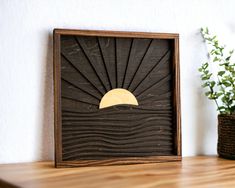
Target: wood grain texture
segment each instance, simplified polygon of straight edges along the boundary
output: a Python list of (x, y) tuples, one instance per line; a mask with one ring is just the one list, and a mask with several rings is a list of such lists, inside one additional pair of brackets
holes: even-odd
[(195, 188), (212, 187), (233, 188), (235, 184), (235, 164), (233, 160), (227, 160), (215, 157), (184, 157), (181, 162), (162, 163), (154, 164), (144, 164), (120, 166), (74, 168), (57, 169), (53, 167), (53, 162), (40, 162), (32, 163), (12, 164), (0, 165), (0, 188), (13, 188), (17, 187), (28, 188), (54, 188), (52, 187), (61, 188), (78, 188), (76, 187), (89, 188), (99, 187), (106, 188), (118, 188), (122, 187), (135, 188), (151, 188), (155, 187), (162, 188)]
[[(178, 34), (164, 34), (121, 32), (100, 32), (61, 30), (54, 30), (55, 48), (54, 64), (55, 70), (55, 92), (60, 93), (55, 98), (55, 117), (56, 166), (61, 167), (71, 164), (79, 166), (94, 164), (111, 164), (106, 161), (118, 160), (119, 164), (123, 164), (122, 158), (133, 164), (135, 158), (137, 162), (141, 162), (145, 159), (150, 162), (154, 159), (157, 162), (172, 157), (172, 161), (180, 159), (181, 152), (180, 113), (179, 73)], [(99, 109), (99, 103), (106, 92), (119, 87), (126, 89), (133, 93), (138, 102), (139, 106), (125, 105), (117, 105), (109, 107), (103, 109)], [(157, 156), (166, 156), (166, 158), (160, 158)], [(99, 159), (97, 163), (92, 162)], [(126, 160), (129, 156), (130, 160)]]
[(94, 30), (82, 30), (64, 29), (56, 28), (55, 30), (54, 28), (54, 33), (60, 35), (73, 35), (92, 36), (97, 36), (108, 37), (112, 37), (131, 38), (149, 38), (168, 39), (174, 39), (179, 37), (179, 34), (175, 33), (159, 33), (147, 32), (143, 32), (127, 31), (129, 32), (124, 31), (120, 31)]
[(55, 147), (55, 166), (58, 162), (62, 161), (62, 146), (61, 148), (62, 143), (62, 139), (61, 122), (61, 58), (60, 53), (61, 55), (61, 50), (60, 44), (61, 44), (60, 40), (60, 36), (54, 29), (53, 36), (53, 71), (54, 91), (54, 129), (55, 143), (54, 141)]

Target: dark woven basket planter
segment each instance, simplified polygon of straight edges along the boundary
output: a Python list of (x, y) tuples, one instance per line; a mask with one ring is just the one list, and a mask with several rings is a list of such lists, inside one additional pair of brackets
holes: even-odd
[(218, 118), (218, 142), (217, 151), (220, 157), (226, 158), (229, 159), (235, 159), (235, 115), (219, 115)]

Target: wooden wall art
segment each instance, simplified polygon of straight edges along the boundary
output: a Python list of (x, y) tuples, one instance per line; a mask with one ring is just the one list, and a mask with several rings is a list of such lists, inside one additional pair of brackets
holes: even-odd
[(90, 166), (103, 165), (147, 163), (181, 160), (180, 102), (179, 61), (179, 34), (128, 32), (97, 31), (54, 29), (54, 67), (55, 121), (55, 159), (56, 167)]

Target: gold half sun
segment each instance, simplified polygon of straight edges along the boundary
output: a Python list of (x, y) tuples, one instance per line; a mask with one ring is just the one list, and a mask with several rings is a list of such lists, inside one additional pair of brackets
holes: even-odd
[(135, 96), (129, 91), (125, 89), (120, 88), (116, 88), (109, 91), (103, 96), (100, 102), (99, 107), (100, 109), (116, 105), (123, 104), (138, 105), (138, 102)]

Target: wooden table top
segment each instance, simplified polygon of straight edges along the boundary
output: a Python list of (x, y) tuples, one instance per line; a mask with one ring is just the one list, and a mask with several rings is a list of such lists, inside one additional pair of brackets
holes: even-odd
[(92, 187), (99, 188), (99, 187), (106, 188), (149, 188), (158, 187), (162, 188), (183, 187), (188, 187), (192, 188), (197, 187), (211, 187), (215, 188), (220, 187), (224, 188), (235, 187), (235, 161), (231, 160), (227, 160), (215, 157), (186, 157), (180, 162), (174, 162), (150, 164), (144, 164), (120, 166), (90, 167), (70, 168), (64, 168), (58, 169), (54, 168), (53, 162), (42, 162), (13, 164), (6, 164), (0, 165), (0, 187), (13, 187), (36, 188), (54, 188), (52, 187), (61, 188), (94, 188)]

